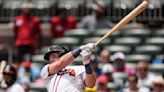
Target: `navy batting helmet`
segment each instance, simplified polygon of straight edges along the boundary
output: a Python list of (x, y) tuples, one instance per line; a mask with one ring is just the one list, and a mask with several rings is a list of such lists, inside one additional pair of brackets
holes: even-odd
[(49, 47), (47, 52), (44, 56), (45, 61), (46, 60), (49, 60), (49, 55), (54, 52), (59, 54), (60, 57), (68, 52), (68, 50), (62, 46), (58, 45), (54, 45), (54, 46)]

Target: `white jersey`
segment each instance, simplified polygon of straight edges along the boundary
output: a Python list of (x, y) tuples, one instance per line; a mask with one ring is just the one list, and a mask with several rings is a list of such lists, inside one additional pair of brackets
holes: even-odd
[(25, 92), (24, 88), (19, 84), (17, 83), (15, 83), (12, 85), (8, 88), (7, 88), (5, 92)]
[(48, 69), (49, 65), (50, 64), (46, 65), (45, 65), (42, 70), (41, 72), (41, 76), (44, 81), (45, 81), (47, 90), (49, 91), (47, 92), (83, 92), (83, 89), (85, 86), (84, 82), (85, 78), (85, 67), (83, 66), (67, 66), (66, 68), (59, 72), (52, 75), (49, 75)]
[(148, 73), (148, 75), (143, 79), (138, 79), (138, 86), (140, 87), (147, 86), (151, 86), (154, 79), (156, 78), (154, 74), (150, 73)]

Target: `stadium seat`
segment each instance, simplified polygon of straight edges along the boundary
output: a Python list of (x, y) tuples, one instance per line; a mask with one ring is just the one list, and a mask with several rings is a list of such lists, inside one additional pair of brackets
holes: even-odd
[(67, 47), (68, 45), (69, 49), (73, 47), (71, 46), (78, 45), (79, 45), (81, 41), (75, 37), (63, 37), (65, 38), (54, 39), (52, 44), (55, 45), (62, 45)]
[(114, 79), (120, 79), (125, 81), (127, 78), (127, 74), (126, 74), (122, 72), (114, 72), (112, 76), (113, 76)]
[(88, 8), (92, 8), (93, 2), (93, 0), (85, 0), (86, 6)]
[(150, 55), (160, 54), (162, 50), (162, 47), (161, 46), (151, 45), (142, 45), (144, 46), (139, 46), (135, 48), (135, 53), (138, 54), (152, 54)]
[(159, 29), (161, 30), (155, 30), (153, 35), (156, 37), (163, 37), (164, 35), (164, 29)]
[(26, 0), (4, 0), (3, 4), (4, 2), (3, 7), (6, 8), (15, 9), (16, 8), (20, 8), (22, 5)]
[(85, 2), (87, 5), (86, 4), (87, 8), (92, 8), (93, 3), (96, 1), (97, 2), (101, 2), (105, 4), (106, 5), (111, 4), (112, 0), (84, 0), (87, 2)]
[(141, 39), (136, 37), (119, 37), (121, 38), (116, 38), (114, 43), (119, 45), (123, 45), (134, 46), (140, 45), (141, 41)]
[(82, 60), (82, 58), (80, 56), (76, 58), (72, 64), (73, 65), (83, 65)]
[(133, 36), (138, 37), (148, 37), (152, 34), (151, 33), (148, 29), (132, 29), (128, 30), (124, 30), (126, 31), (122, 32), (124, 37), (125, 36), (132, 36), (135, 37)]
[(46, 47), (42, 47), (41, 50), (41, 52), (42, 54), (46, 53), (49, 47), (47, 45)]
[[(112, 29), (99, 29), (95, 31), (95, 36), (102, 37), (103, 36), (111, 30)], [(113, 34), (109, 36), (109, 38), (112, 37), (116, 37), (120, 36), (120, 32), (122, 31), (114, 31), (116, 32), (112, 33)]]
[(144, 60), (150, 61), (151, 60), (151, 56), (150, 55), (138, 54), (134, 54), (130, 55), (127, 55), (127, 63), (134, 63), (135, 64), (139, 62), (137, 61)]
[[(93, 43), (97, 42), (101, 37), (90, 37), (88, 38), (84, 38), (83, 41), (84, 44), (91, 43), (89, 42)], [(109, 45), (111, 43), (110, 39), (106, 39), (102, 41), (102, 43), (101, 41), (99, 45), (101, 46), (104, 45), (102, 46), (106, 45)]]
[(119, 86), (117, 84), (110, 82), (108, 82), (107, 85), (108, 88), (114, 90), (115, 92), (119, 90)]
[(154, 72), (152, 73), (163, 75), (164, 73), (164, 64), (153, 64), (149, 65), (150, 72)]
[(58, 6), (59, 8), (63, 8), (67, 7), (72, 8), (78, 8), (79, 5), (84, 3), (84, 0), (58, 0), (59, 5)]
[(144, 44), (155, 45), (160, 45), (164, 46), (164, 37), (151, 37), (153, 38), (148, 38), (146, 39), (146, 43)]
[(49, 8), (52, 4), (56, 3), (57, 0), (32, 0), (32, 3), (36, 6), (34, 7), (41, 8)]
[(117, 8), (124, 8), (122, 9), (130, 8), (134, 8), (137, 2), (137, 0), (132, 0), (134, 1), (130, 0), (115, 0), (113, 1), (114, 3), (114, 7)]
[(88, 30), (84, 29), (70, 29), (72, 30), (68, 30), (64, 33), (65, 37), (77, 37), (82, 38), (89, 37), (90, 32)]
[(46, 63), (43, 57), (45, 56), (42, 55), (32, 55), (32, 61), (35, 63), (42, 63), (42, 64)]
[(35, 92), (46, 92), (46, 88), (45, 85), (39, 85), (35, 83), (31, 83), (29, 84), (30, 88), (30, 92), (32, 91)]
[[(140, 23), (134, 22), (131, 23), (129, 23), (125, 25), (122, 29), (123, 30), (138, 29), (143, 29), (144, 27), (144, 25)], [(123, 32), (123, 31), (122, 30), (122, 32)]]
[(128, 67), (132, 67), (136, 69), (137, 65), (136, 63), (132, 62), (128, 63), (126, 63), (127, 68)]
[(129, 54), (131, 51), (131, 47), (124, 45), (112, 45), (104, 47), (109, 50), (111, 53), (120, 52), (124, 52), (125, 54)]

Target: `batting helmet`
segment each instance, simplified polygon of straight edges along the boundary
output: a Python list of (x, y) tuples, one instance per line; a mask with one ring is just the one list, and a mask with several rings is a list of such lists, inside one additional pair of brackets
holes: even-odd
[[(6, 83), (8, 87), (15, 83), (17, 76), (17, 71), (15, 67), (11, 65), (6, 65), (3, 71), (4, 76), (9, 76), (4, 78), (5, 79), (5, 83)], [(9, 79), (9, 77), (10, 77), (10, 78)], [(7, 79), (6, 80), (6, 78), (7, 78)]]
[(13, 75), (17, 75), (17, 71), (15, 67), (11, 65), (6, 65), (3, 71), (3, 74)]
[(47, 52), (44, 56), (45, 61), (46, 60), (49, 60), (49, 55), (54, 52), (59, 54), (60, 57), (68, 52), (68, 50), (62, 46), (58, 45), (54, 45), (54, 46), (49, 47)]

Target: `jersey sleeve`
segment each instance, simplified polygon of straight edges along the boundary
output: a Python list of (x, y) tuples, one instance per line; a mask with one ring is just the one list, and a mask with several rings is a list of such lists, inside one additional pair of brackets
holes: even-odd
[(41, 73), (40, 75), (42, 79), (44, 79), (48, 78), (49, 74), (48, 69), (49, 65), (50, 64), (46, 65), (42, 68)]

